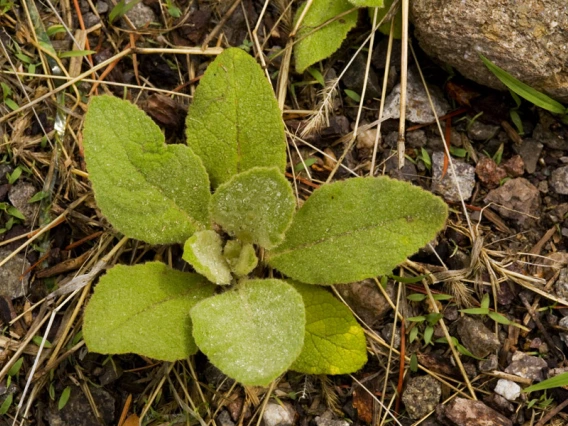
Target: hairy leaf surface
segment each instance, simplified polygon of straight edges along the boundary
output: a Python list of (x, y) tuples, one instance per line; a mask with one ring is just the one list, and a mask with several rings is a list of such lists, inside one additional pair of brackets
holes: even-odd
[(300, 294), (285, 282), (274, 279), (245, 281), (235, 289), (202, 301), (191, 310), (191, 316), (194, 324), (193, 333), (196, 343), (214, 365), (230, 377), (245, 385), (266, 385), (287, 370), (300, 353), (304, 341), (305, 319), (304, 305)]
[[(305, 71), (308, 67), (332, 55), (341, 45), (347, 34), (356, 24), (358, 14), (356, 10), (328, 23), (327, 22), (352, 9), (353, 5), (346, 0), (314, 0), (304, 18), (297, 34), (298, 41), (295, 45), (294, 51), (296, 71), (301, 73)], [(295, 23), (301, 15), (306, 3), (298, 9), (295, 18)]]
[(306, 326), (304, 344), (301, 354), (289, 369), (308, 374), (329, 374), (333, 375), (353, 373), (361, 368), (367, 362), (366, 340), (363, 330), (347, 307), (326, 290), (320, 287), (297, 283), (293, 283), (294, 288), (302, 295), (306, 311)]
[(85, 120), (83, 145), (88, 169), (98, 207), (117, 230), (129, 237), (155, 244), (182, 243), (197, 230), (205, 228), (209, 222), (207, 208), (210, 196), (209, 181), (201, 160), (185, 145), (165, 145), (164, 137), (159, 128), (145, 113), (131, 103), (109, 96), (98, 96), (91, 99)]
[(188, 145), (202, 158), (214, 188), (228, 180), (232, 176), (256, 166), (276, 167), (283, 172), (286, 164), (286, 142), (282, 118), (271, 86), (261, 68), (252, 57), (239, 48), (231, 48), (226, 50), (211, 63), (200, 81), (186, 120)]
[(198, 351), (192, 336), (192, 327), (189, 311), (198, 302), (213, 295), (215, 287), (203, 277), (197, 274), (185, 273), (171, 269), (161, 262), (150, 262), (145, 264), (133, 266), (118, 265), (109, 270), (100, 280), (86, 309), (83, 330), (85, 341), (90, 351), (106, 354), (134, 353), (156, 359), (167, 361), (172, 361), (184, 358)]
[(429, 242), (444, 225), (447, 215), (447, 206), (441, 199), (411, 184), (383, 177), (375, 178), (355, 178), (322, 186), (313, 193), (296, 214), (283, 243), (267, 254), (268, 263), (288, 276), (304, 283), (326, 285), (352, 282), (391, 273), (392, 269)]
[(210, 205), (210, 213), (213, 220), (229, 233), (235, 236), (245, 243), (254, 243), (266, 248), (272, 248), (279, 244), (284, 238), (284, 233), (290, 224), (294, 213), (295, 201), (291, 185), (277, 168), (254, 168), (237, 175), (227, 182), (220, 186), (211, 198)]
[(223, 243), (221, 238), (214, 230), (206, 230), (197, 232), (186, 241), (182, 258), (194, 267), (197, 273), (204, 275), (210, 281), (219, 285), (227, 285), (231, 283), (232, 275), (228, 264), (223, 254)]

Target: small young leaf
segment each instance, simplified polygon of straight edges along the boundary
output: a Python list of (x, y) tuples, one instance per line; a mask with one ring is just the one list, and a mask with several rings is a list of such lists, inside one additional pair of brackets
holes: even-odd
[(314, 191), (296, 214), (283, 243), (266, 255), (268, 263), (291, 278), (305, 283), (327, 285), (353, 282), (381, 275), (391, 274), (393, 268), (434, 238), (436, 234), (444, 225), (447, 215), (447, 206), (441, 199), (411, 184), (383, 177), (375, 178), (354, 178), (322, 186)]
[(568, 386), (568, 372), (566, 372), (545, 380), (537, 384), (528, 387), (523, 390), (523, 392), (531, 392), (550, 389), (561, 387)]
[(12, 173), (7, 176), (8, 183), (12, 185), (13, 184), (16, 182), (21, 175), (23, 171), (21, 167), (17, 167)]
[(20, 108), (18, 104), (10, 98), (8, 98), (4, 100), (5, 104), (13, 111), (15, 111), (19, 109)]
[(417, 357), (415, 353), (412, 353), (409, 366), (410, 370), (415, 373), (416, 372), (418, 371), (418, 361)]
[(43, 337), (38, 335), (33, 337), (32, 340), (37, 346), (41, 346), (43, 341), (43, 347), (46, 348), (51, 348), (52, 346), (51, 342), (50, 342), (47, 340), (43, 339)]
[(45, 191), (39, 191), (31, 197), (28, 201), (29, 204), (37, 202), (49, 196), (49, 193)]
[(418, 293), (413, 293), (415, 294), (408, 295), (407, 298), (410, 301), (416, 302), (420, 302), (426, 299), (427, 297), (426, 295)]
[(13, 206), (9, 206), (6, 211), (7, 213), (15, 218), (23, 220), (25, 220), (25, 217), (22, 212), (20, 212), (17, 208)]
[(230, 240), (226, 243), (223, 254), (229, 265), (233, 273), (240, 277), (245, 276), (252, 272), (258, 264), (258, 258), (256, 255), (255, 250), (252, 244), (243, 244), (239, 241), (235, 240)]
[(202, 301), (190, 310), (193, 323), (193, 335), (198, 346), (211, 362), (227, 375), (246, 385), (265, 386), (285, 371), (299, 355), (303, 345), (305, 328), (305, 310), (301, 295), (285, 282), (274, 279), (245, 281), (235, 289)]
[(325, 81), (323, 76), (319, 70), (315, 68), (311, 67), (307, 69), (308, 72), (320, 85), (325, 86)]
[(300, 355), (289, 369), (308, 374), (331, 374), (331, 375), (352, 373), (360, 369), (367, 361), (366, 341), (364, 332), (349, 309), (326, 290), (320, 287), (297, 283), (293, 283), (294, 288), (302, 295), (306, 312), (306, 326), (304, 342), (304, 346)]
[(4, 400), (1, 406), (0, 407), (0, 415), (5, 415), (8, 411), (13, 401), (13, 393), (9, 393)]
[(563, 105), (546, 95), (540, 92), (526, 84), (521, 82), (506, 71), (494, 64), (484, 56), (480, 54), (481, 59), (488, 69), (506, 86), (512, 91), (537, 106), (554, 113), (564, 114), (568, 111)]
[(232, 276), (227, 262), (223, 254), (223, 243), (221, 238), (215, 231), (209, 230), (197, 232), (187, 240), (184, 246), (183, 259), (194, 267), (197, 273), (204, 275), (210, 281), (219, 285), (227, 285), (231, 283)]
[(430, 344), (434, 332), (434, 328), (430, 325), (426, 327), (424, 333), (424, 342), (426, 345)]
[(433, 297), (434, 300), (441, 301), (451, 300), (453, 297), (453, 296), (446, 294), (434, 294)]
[(58, 410), (62, 410), (64, 408), (68, 401), (70, 397), (71, 393), (71, 387), (67, 386), (63, 391), (58, 402)]
[(482, 308), (488, 309), (489, 307), (490, 302), (490, 298), (489, 294), (485, 293), (481, 301), (480, 306)]
[(414, 327), (410, 330), (409, 337), (409, 343), (412, 343), (417, 337), (419, 332), (418, 327)]
[(71, 51), (63, 52), (58, 55), (60, 59), (75, 57), (79, 57), (84, 56), (91, 55), (96, 53), (96, 51), (88, 50), (73, 50)]
[(8, 376), (12, 376), (10, 377), (16, 376), (19, 372), (23, 363), (24, 358), (22, 357), (21, 357), (14, 363), (8, 371)]
[(406, 318), (407, 321), (414, 322), (423, 322), (427, 319), (426, 318), (425, 316), (413, 316), (415, 317), (410, 317)]
[(255, 167), (245, 172), (238, 174), (220, 186), (210, 200), (210, 213), (212, 220), (218, 224), (226, 231), (246, 243), (254, 243), (269, 249), (278, 245), (284, 238), (284, 233), (291, 223), (295, 206), (295, 201), (291, 185), (277, 168), (259, 168)]
[(196, 303), (212, 295), (215, 289), (205, 278), (197, 274), (185, 273), (171, 269), (159, 262), (150, 262), (145, 264), (133, 266), (118, 265), (109, 270), (100, 280), (86, 309), (83, 330), (85, 341), (90, 351), (106, 354), (134, 353), (161, 360), (172, 361), (185, 358), (196, 352), (197, 348), (191, 334), (192, 327), (189, 312)]
[(213, 188), (225, 182), (234, 175), (254, 167), (276, 167), (284, 173), (286, 162), (286, 142), (282, 118), (272, 88), (261, 68), (249, 54), (238, 48), (231, 48), (226, 50), (211, 63), (200, 81), (186, 120), (187, 132), (187, 143), (202, 160), (209, 174)]
[(346, 89), (344, 91), (347, 96), (356, 102), (360, 102), (361, 98), (361, 96), (356, 92), (352, 90)]
[(514, 324), (513, 322), (501, 314), (496, 312), (490, 311), (488, 314), (489, 317), (496, 322), (505, 325), (509, 325)]
[[(330, 56), (340, 47), (347, 34), (356, 24), (358, 14), (356, 10), (345, 15), (338, 19), (334, 19), (339, 15), (350, 10), (354, 7), (346, 0), (314, 0), (304, 18), (296, 37), (298, 41), (295, 45), (294, 51), (296, 71), (301, 73), (313, 64)], [(303, 11), (306, 4), (305, 2), (297, 11), (294, 21), (297, 22)]]
[(467, 308), (469, 309), (464, 309), (458, 310), (462, 313), (464, 313), (474, 315), (486, 315), (490, 312), (488, 308)]
[(164, 137), (159, 128), (146, 114), (131, 103), (109, 96), (98, 96), (91, 100), (85, 121), (83, 142), (88, 169), (98, 207), (114, 226), (127, 236), (155, 244), (184, 243), (195, 231), (205, 228), (209, 223), (207, 208), (210, 196), (209, 181), (201, 160), (186, 146), (179, 144), (165, 145)]

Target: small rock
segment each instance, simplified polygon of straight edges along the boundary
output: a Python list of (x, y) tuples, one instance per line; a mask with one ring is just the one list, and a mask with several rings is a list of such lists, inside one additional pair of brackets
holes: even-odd
[(554, 285), (556, 293), (557, 296), (566, 299), (568, 299), (568, 268), (563, 268), (560, 272), (558, 278), (555, 283)]
[(489, 188), (495, 188), (499, 186), (501, 182), (507, 175), (506, 171), (502, 168), (498, 166), (494, 160), (488, 157), (481, 157), (478, 162), (475, 169), (476, 174), (481, 182), (482, 182)]
[[(143, 2), (138, 2), (133, 8), (126, 13), (126, 15), (133, 24), (135, 28), (140, 29), (157, 20), (157, 18), (152, 9), (144, 4)], [(130, 1), (126, 1), (126, 4), (130, 3)]]
[(333, 414), (331, 410), (327, 410), (320, 416), (315, 417), (315, 422), (317, 426), (348, 426), (351, 424), (344, 420), (335, 419)]
[(293, 425), (295, 416), (296, 414), (293, 408), (289, 404), (285, 403), (281, 404), (273, 403), (268, 403), (265, 410), (263, 414), (263, 418), (265, 426), (289, 426)]
[(488, 372), (496, 370), (498, 367), (498, 359), (496, 355), (495, 354), (491, 354), (485, 359), (479, 360), (478, 363), (478, 367), (481, 372)]
[(537, 219), (540, 219), (540, 197), (538, 189), (527, 180), (523, 178), (516, 178), (506, 182), (499, 188), (493, 190), (484, 198), (485, 203), (493, 203), (492, 208), (498, 212), (503, 217), (511, 219), (523, 227), (529, 227), (533, 225)]
[(377, 134), (377, 128), (373, 128), (357, 133), (357, 143), (356, 147), (359, 149), (373, 149), (375, 142)]
[(459, 320), (457, 328), (461, 343), (471, 352), (478, 357), (483, 358), (499, 349), (500, 343), (498, 339), (493, 332), (486, 327), (481, 321), (467, 316), (464, 316)]
[(471, 400), (457, 397), (444, 406), (438, 406), (437, 411), (439, 420), (444, 424), (451, 424), (457, 426), (513, 426), (512, 421), (486, 405), (480, 401)]
[(550, 149), (564, 151), (568, 150), (568, 139), (562, 134), (561, 129), (556, 129), (557, 124), (556, 120), (547, 114), (541, 114), (540, 121), (536, 126), (532, 134), (533, 138), (541, 142)]
[(234, 426), (235, 424), (232, 420), (227, 410), (222, 410), (220, 414), (218, 415), (216, 419), (216, 423), (220, 426)]
[(396, 329), (394, 337), (394, 342), (393, 339), (393, 331), (394, 325), (391, 323), (386, 324), (381, 330), (381, 335), (386, 342), (390, 345), (392, 341), (393, 341), (393, 347), (397, 350), (400, 346), (400, 331), (397, 327)]
[(433, 174), (432, 187), (432, 191), (443, 196), (447, 201), (460, 201), (460, 195), (456, 185), (459, 185), (464, 200), (470, 199), (475, 185), (475, 168), (471, 165), (461, 161), (453, 160), (457, 178), (454, 181), (452, 168), (448, 167), (446, 174), (442, 180), (442, 175), (444, 159), (444, 153), (440, 152), (435, 152), (432, 156), (432, 170)]
[(496, 136), (500, 128), (499, 126), (487, 124), (482, 123), (476, 120), (472, 124), (468, 129), (467, 132), (469, 139), (477, 141), (486, 141)]
[(564, 166), (558, 168), (552, 172), (550, 180), (550, 184), (557, 194), (561, 194), (565, 195), (568, 194), (568, 166)]
[(426, 375), (410, 379), (403, 393), (402, 398), (409, 416), (413, 419), (419, 419), (435, 409), (436, 405), (439, 403), (441, 395), (441, 385), (437, 380), (430, 376)]
[(99, 23), (100, 23), (101, 19), (96, 15), (93, 13), (89, 12), (84, 15), (83, 16), (85, 28), (90, 28), (94, 26)]
[[(374, 281), (370, 280), (366, 280), (355, 283), (335, 286), (341, 295), (362, 320), (372, 328), (373, 328), (383, 323), (383, 317), (392, 310), (390, 305), (378, 289)], [(394, 297), (394, 291), (393, 287), (390, 283), (385, 290), (390, 297)]]
[(514, 155), (514, 156), (505, 161), (502, 166), (507, 173), (507, 175), (514, 178), (522, 176), (524, 174), (525, 164), (521, 156), (519, 155)]
[[(29, 269), (30, 265), (26, 258), (21, 254), (16, 254), (13, 258), (0, 268), (0, 295), (10, 299), (14, 299), (25, 295), (27, 291), (29, 274), (25, 275), (21, 281), (20, 277), (22, 272)], [(11, 254), (11, 250), (9, 250), (5, 248), (0, 248), (0, 259), (4, 259)]]
[(96, 4), (96, 9), (99, 14), (104, 14), (108, 12), (109, 8), (109, 6), (107, 2), (103, 1), (98, 1)]
[(548, 370), (548, 366), (545, 360), (539, 357), (527, 355), (520, 351), (516, 351), (513, 356), (511, 364), (505, 369), (505, 373), (511, 374), (538, 382), (542, 381), (546, 377)]
[[(559, 323), (558, 321), (558, 326), (568, 329), (568, 316), (560, 319)], [(564, 343), (567, 347), (568, 345), (568, 333), (559, 333), (560, 338)]]
[(529, 174), (533, 174), (536, 170), (538, 162), (544, 146), (543, 144), (533, 139), (528, 138), (524, 139), (520, 146), (514, 146), (515, 150), (521, 157), (524, 163), (526, 172)]
[(489, 407), (494, 409), (502, 414), (506, 415), (508, 417), (512, 415), (515, 411), (515, 406), (509, 401), (500, 395), (493, 393), (483, 398), (484, 403), (488, 405)]
[(501, 396), (510, 401), (514, 401), (520, 396), (521, 392), (521, 387), (516, 383), (510, 380), (500, 379), (497, 383), (495, 389), (494, 387), (494, 392)]
[(366, 93), (365, 100), (380, 97), (381, 93), (381, 89), (379, 85), (379, 77), (372, 67), (369, 69), (368, 76), (366, 72), (366, 61), (367, 63), (366, 55), (359, 54), (354, 60), (350, 67), (346, 71), (342, 81), (344, 82), (346, 87), (362, 95), (363, 86), (366, 78), (367, 80)]
[(406, 145), (413, 148), (420, 148), (425, 146), (428, 140), (424, 131), (422, 130), (416, 130), (411, 132), (407, 132), (406, 137)]
[(28, 202), (37, 191), (35, 187), (31, 184), (23, 181), (18, 181), (10, 190), (8, 194), (8, 198), (12, 205), (24, 215), (26, 224), (30, 223), (33, 221), (39, 210), (39, 203), (33, 203), (31, 204)]
[[(428, 98), (421, 81), (412, 70), (409, 70), (407, 84), (407, 100), (406, 119), (411, 122), (416, 123), (430, 123), (436, 120), (432, 112)], [(385, 103), (383, 119), (396, 119), (400, 117), (400, 85), (396, 85), (387, 97)], [(434, 87), (429, 87), (429, 91), (432, 99), (437, 116), (441, 116), (445, 114), (449, 111), (449, 105), (441, 93)]]

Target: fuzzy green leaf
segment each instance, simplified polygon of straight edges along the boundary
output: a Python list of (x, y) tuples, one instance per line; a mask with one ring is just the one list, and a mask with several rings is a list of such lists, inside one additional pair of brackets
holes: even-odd
[(106, 354), (134, 353), (156, 359), (167, 361), (182, 359), (196, 352), (197, 348), (191, 334), (192, 327), (189, 311), (198, 301), (212, 296), (215, 286), (207, 282), (205, 278), (197, 274), (185, 273), (171, 269), (159, 262), (150, 262), (145, 264), (133, 266), (118, 265), (109, 270), (100, 280), (86, 310), (83, 328), (84, 339), (90, 351)]
[(100, 96), (92, 98), (85, 120), (83, 144), (89, 173), (98, 206), (114, 227), (127, 236), (154, 244), (182, 243), (197, 230), (205, 228), (209, 222), (207, 209), (210, 193), (208, 177), (200, 159), (185, 145), (165, 145), (164, 137), (159, 128), (146, 114), (131, 103), (109, 96)]
[(210, 281), (219, 285), (226, 285), (230, 284), (232, 278), (228, 263), (223, 255), (223, 243), (221, 238), (215, 231), (209, 230), (197, 232), (187, 240), (184, 246), (183, 259), (194, 267), (197, 273), (204, 275)]
[(245, 276), (252, 272), (258, 264), (258, 258), (256, 255), (255, 250), (252, 244), (243, 244), (237, 240), (229, 240), (226, 244), (223, 253), (230, 267), (232, 272), (239, 276)]
[(232, 176), (256, 166), (269, 167), (275, 166), (283, 172), (286, 164), (286, 142), (282, 118), (271, 86), (261, 68), (252, 57), (239, 48), (231, 48), (226, 50), (211, 63), (200, 81), (186, 121), (187, 131), (187, 144), (202, 158), (214, 188), (228, 180)]
[(367, 362), (366, 341), (364, 332), (349, 309), (326, 290), (320, 287), (302, 284), (294, 283), (294, 288), (302, 295), (306, 312), (306, 326), (304, 344), (301, 354), (290, 368), (296, 371), (308, 374), (331, 374), (331, 375), (352, 373), (360, 369)]
[(384, 0), (349, 0), (349, 1), (353, 6), (360, 7), (376, 7), (380, 8), (384, 7)]
[[(347, 0), (314, 0), (304, 18), (297, 34), (297, 42), (294, 48), (295, 64), (297, 72), (301, 73), (311, 65), (330, 56), (340, 47), (348, 32), (356, 25), (358, 14), (356, 10), (345, 15), (338, 19), (334, 19), (339, 15), (354, 8)], [(295, 17), (295, 23), (301, 15), (305, 6), (305, 2), (298, 10)]]
[(304, 283), (325, 285), (354, 282), (379, 275), (391, 274), (392, 269), (433, 239), (438, 231), (444, 226), (447, 215), (447, 206), (441, 199), (411, 184), (383, 177), (375, 178), (355, 178), (322, 186), (312, 194), (296, 214), (283, 243), (267, 254), (268, 263), (288, 276)]
[(254, 243), (266, 248), (272, 248), (279, 244), (284, 238), (284, 233), (291, 223), (295, 206), (295, 201), (291, 185), (277, 168), (254, 168), (237, 175), (227, 182), (220, 186), (211, 198), (210, 205), (210, 213), (212, 220), (218, 224), (230, 234), (235, 236), (245, 243)]
[(237, 288), (201, 302), (190, 311), (194, 326), (193, 335), (198, 346), (211, 362), (227, 375), (246, 385), (266, 385), (285, 371), (299, 355), (304, 341), (305, 317), (304, 306), (301, 295), (288, 284), (279, 280), (270, 279), (266, 280), (250, 280), (240, 284)]

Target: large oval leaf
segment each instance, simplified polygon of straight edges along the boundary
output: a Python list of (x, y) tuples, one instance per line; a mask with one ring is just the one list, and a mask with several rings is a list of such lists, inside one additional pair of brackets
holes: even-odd
[[(354, 8), (347, 0), (314, 0), (304, 18), (296, 37), (298, 41), (294, 48), (295, 64), (297, 72), (302, 72), (313, 64), (331, 56), (341, 45), (347, 34), (356, 24), (358, 14), (356, 10), (338, 19), (334, 19), (339, 15)], [(295, 17), (295, 21), (300, 17), (305, 6), (305, 2), (298, 10)]]
[(383, 177), (375, 178), (355, 178), (322, 186), (312, 194), (296, 214), (283, 243), (267, 255), (268, 263), (288, 276), (304, 283), (325, 285), (354, 282), (379, 275), (391, 273), (392, 269), (433, 239), (444, 225), (447, 215), (447, 206), (441, 199), (411, 184)]
[(159, 128), (146, 114), (131, 103), (109, 96), (98, 96), (91, 100), (85, 120), (83, 141), (87, 166), (98, 206), (114, 227), (127, 236), (154, 244), (182, 243), (197, 230), (205, 228), (209, 221), (207, 209), (210, 193), (208, 177), (201, 161), (186, 145), (165, 145), (164, 137)]
[(332, 375), (353, 373), (359, 370), (367, 361), (366, 341), (363, 329), (357, 322), (350, 310), (325, 289), (316, 286), (294, 283), (294, 288), (302, 295), (306, 312), (306, 327), (304, 345), (301, 354), (289, 369), (308, 374), (320, 374)]
[(254, 168), (237, 175), (227, 182), (220, 186), (210, 200), (210, 212), (212, 220), (245, 243), (254, 243), (266, 248), (273, 248), (283, 240), (285, 231), (291, 223), (295, 207), (295, 200), (291, 186), (280, 171), (276, 168)]
[(186, 120), (188, 145), (201, 157), (209, 174), (212, 184), (216, 187), (234, 175), (256, 166), (277, 167), (283, 172), (286, 164), (286, 142), (282, 118), (271, 86), (261, 68), (252, 57), (239, 48), (232, 48), (226, 50), (211, 63), (200, 81)]
[(198, 346), (208, 357), (211, 362), (227, 375), (246, 385), (266, 385), (287, 370), (300, 353), (304, 340), (305, 314), (302, 296), (288, 284), (279, 280), (270, 279), (246, 281), (233, 290), (203, 301), (196, 305), (190, 312), (194, 324), (193, 335)]
[(150, 262), (142, 265), (130, 266), (118, 265), (109, 270), (100, 280), (86, 309), (83, 329), (84, 339), (90, 351), (106, 354), (134, 353), (161, 360), (172, 361), (185, 358), (198, 351), (191, 333), (192, 326), (189, 311), (198, 302), (213, 295), (215, 287), (203, 277), (197, 274), (186, 273), (171, 269), (159, 262)]

